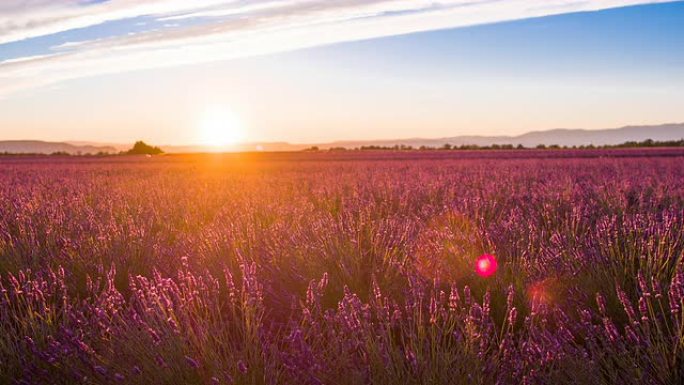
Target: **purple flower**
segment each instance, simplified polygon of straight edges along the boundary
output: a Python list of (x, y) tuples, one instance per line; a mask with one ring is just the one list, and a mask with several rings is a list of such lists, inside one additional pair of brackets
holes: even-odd
[(186, 355), (184, 357), (186, 361), (189, 366), (195, 369), (198, 369), (200, 366), (199, 362), (191, 357)]
[(600, 293), (596, 293), (596, 301), (600, 314), (604, 315), (605, 317), (606, 313), (606, 303), (605, 299)]
[(97, 365), (95, 367), (94, 365), (94, 370), (101, 375), (106, 375), (107, 373), (107, 369), (101, 366)]
[(240, 359), (237, 363), (237, 367), (239, 372), (244, 375), (245, 374), (248, 372), (248, 368), (246, 364), (241, 360)]

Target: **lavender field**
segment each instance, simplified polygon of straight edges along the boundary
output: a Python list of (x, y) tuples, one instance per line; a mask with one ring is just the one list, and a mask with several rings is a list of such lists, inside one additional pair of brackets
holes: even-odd
[[(684, 376), (684, 150), (670, 149), (628, 150), (534, 151), (339, 152), (131, 157), (0, 157), (0, 383), (15, 384), (682, 384)], [(488, 257), (484, 272), (478, 261)]]

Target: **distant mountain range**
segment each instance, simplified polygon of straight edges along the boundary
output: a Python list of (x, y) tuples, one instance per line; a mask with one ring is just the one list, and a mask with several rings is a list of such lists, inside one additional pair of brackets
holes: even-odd
[[(532, 147), (542, 144), (548, 145), (557, 144), (562, 146), (599, 145), (613, 145), (631, 141), (642, 141), (649, 139), (660, 141), (684, 139), (684, 123), (647, 126), (630, 126), (613, 129), (588, 130), (582, 129), (558, 129), (543, 131), (535, 131), (516, 136), (460, 136), (431, 139), (418, 138), (360, 141), (340, 141), (316, 144), (294, 144), (283, 142), (245, 143), (230, 149), (232, 151), (298, 151), (315, 146), (322, 150), (336, 147), (353, 148), (364, 146), (386, 146), (403, 145), (417, 148), (422, 146), (433, 147), (440, 147), (447, 143), (455, 146), (468, 145), (489, 146), (495, 144), (520, 144), (526, 147)], [(63, 152), (73, 154), (94, 154), (100, 152), (116, 153), (129, 149), (133, 145), (121, 144), (104, 144), (89, 142), (55, 142), (33, 141), (0, 141), (0, 153), (48, 153)], [(160, 146), (166, 153), (216, 152), (221, 149), (204, 146)]]
[(649, 139), (659, 141), (684, 139), (684, 123), (652, 126), (630, 126), (614, 129), (587, 130), (583, 129), (557, 129), (542, 131), (535, 131), (516, 136), (459, 136), (434, 139), (423, 139), (419, 138), (398, 140), (350, 141), (335, 142), (328, 144), (318, 145), (319, 148), (336, 147), (356, 147), (372, 145), (380, 146), (407, 145), (415, 147), (425, 146), (430, 147), (440, 147), (447, 143), (455, 146), (468, 145), (489, 146), (495, 144), (509, 144), (516, 145), (521, 144), (526, 147), (533, 147), (540, 144), (549, 145), (557, 144), (562, 146), (599, 145), (612, 145), (619, 144), (629, 141), (643, 141)]
[(25, 154), (23, 153), (40, 154), (65, 153), (72, 154), (84, 154), (111, 153), (117, 152), (116, 148), (112, 146), (94, 145), (77, 145), (65, 142), (51, 142), (32, 140), (14, 140), (10, 141), (0, 141), (0, 153)]

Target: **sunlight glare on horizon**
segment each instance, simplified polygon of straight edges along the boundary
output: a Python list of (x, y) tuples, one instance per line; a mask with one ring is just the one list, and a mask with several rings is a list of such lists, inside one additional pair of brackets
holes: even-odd
[(199, 142), (203, 145), (215, 147), (224, 147), (239, 144), (246, 139), (246, 134), (245, 125), (238, 115), (228, 107), (221, 107), (213, 106), (203, 111), (199, 118), (198, 122)]

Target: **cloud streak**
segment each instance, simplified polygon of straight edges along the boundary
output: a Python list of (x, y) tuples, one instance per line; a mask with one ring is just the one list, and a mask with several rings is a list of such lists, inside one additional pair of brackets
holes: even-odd
[(104, 23), (146, 17), (169, 26), (131, 34), (124, 30), (110, 36), (62, 43), (41, 55), (19, 56), (0, 63), (0, 98), (20, 90), (76, 78), (137, 70), (204, 63), (279, 52), (335, 43), (433, 30), (466, 26), (581, 11), (590, 11), (623, 6), (667, 1), (619, 0), (446, 0), (436, 2), (432, 0), (192, 0), (113, 0), (87, 5), (81, 0), (4, 0), (0, 5), (0, 43), (30, 44), (33, 38), (71, 31), (78, 36), (78, 32)]

